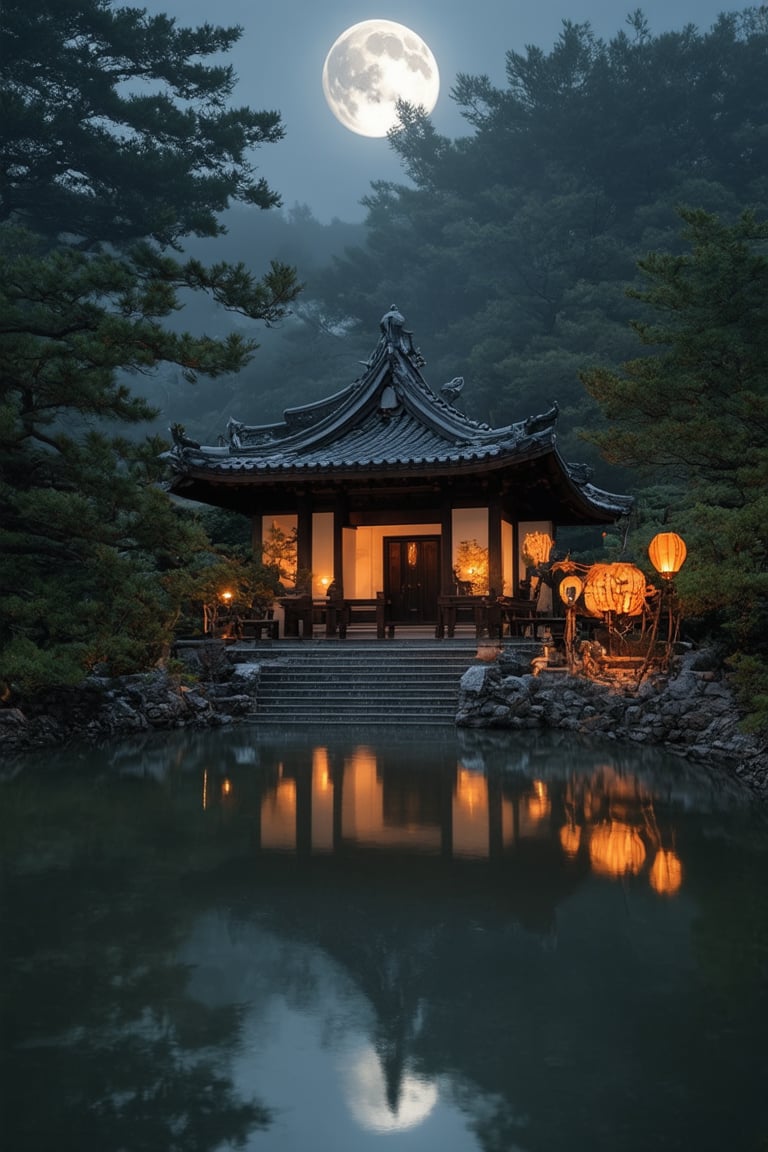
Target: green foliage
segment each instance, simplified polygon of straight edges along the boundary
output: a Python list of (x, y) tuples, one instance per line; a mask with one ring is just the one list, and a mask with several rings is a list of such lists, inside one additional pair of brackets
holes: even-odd
[(744, 653), (735, 653), (730, 660), (730, 665), (733, 671), (733, 681), (740, 698), (748, 713), (744, 726), (747, 731), (756, 732), (768, 732), (768, 662), (756, 655), (748, 655)]
[(160, 440), (131, 440), (119, 431), (147, 424), (155, 409), (128, 385), (160, 364), (174, 364), (186, 381), (238, 372), (258, 347), (250, 336), (193, 334), (170, 322), (190, 294), (204, 294), (220, 308), (269, 325), (284, 316), (299, 290), (293, 268), (274, 260), (260, 277), (243, 264), (182, 259), (165, 251), (187, 234), (216, 235), (222, 231), (215, 215), (233, 199), (266, 208), (278, 201), (247, 161), (248, 149), (281, 136), (278, 114), (227, 107), (235, 77), (226, 66), (207, 67), (202, 60), (231, 46), (240, 29), (180, 29), (169, 17), (149, 17), (140, 9), (115, 9), (110, 0), (50, 1), (31, 7), (12, 0), (0, 10), (0, 29), (8, 60), (2, 92), (0, 207), (0, 593), (5, 607), (0, 625), (0, 666), (4, 691), (32, 692), (51, 684), (72, 684), (93, 668), (118, 673), (148, 668), (164, 655), (187, 591), (179, 574), (190, 568), (193, 578), (212, 549), (198, 523), (169, 502), (160, 485)]
[(174, 604), (179, 605), (181, 614), (176, 627), (196, 634), (215, 629), (223, 615), (231, 611), (248, 614), (253, 611), (260, 615), (271, 605), (280, 588), (280, 574), (275, 566), (255, 559), (249, 555), (229, 555), (209, 551), (202, 552), (183, 568), (167, 574), (163, 582)]
[(261, 144), (277, 141), (284, 135), (279, 114), (229, 106), (236, 78), (230, 66), (205, 62), (228, 51), (242, 35), (241, 27), (178, 27), (176, 20), (163, 14), (152, 16), (141, 8), (115, 7), (112, 0), (40, 0), (32, 6), (21, 0), (5, 0), (0, 11), (0, 37), (4, 46), (2, 121), (3, 164), (0, 220), (16, 220), (48, 236), (70, 235), (97, 244), (107, 236), (120, 245), (147, 237), (169, 245), (190, 234), (215, 235), (223, 230), (216, 216), (234, 199), (266, 208), (278, 203), (278, 197), (256, 173), (248, 157)]
[[(0, 1008), (3, 1025), (3, 1132), (18, 1152), (57, 1147), (119, 1152), (123, 1149), (204, 1152), (245, 1146), (256, 1129), (268, 1126), (272, 1114), (249, 1091), (243, 1097), (232, 1080), (231, 1061), (242, 1041), (242, 1015), (236, 1004), (204, 1005), (190, 983), (191, 969), (178, 961), (180, 947), (207, 906), (200, 894), (206, 885), (188, 882), (195, 870), (225, 858), (203, 820), (194, 817), (198, 796), (187, 796), (191, 820), (181, 820), (178, 806), (165, 800), (148, 803), (148, 793), (163, 794), (154, 781), (129, 780), (116, 792), (68, 773), (50, 773), (45, 780), (26, 772), (4, 787), (0, 824), (4, 935)], [(46, 1107), (39, 1107), (40, 1084), (45, 1084)]]
[[(653, 354), (628, 361), (620, 374), (600, 367), (583, 373), (585, 385), (606, 414), (610, 426), (592, 437), (610, 459), (635, 465), (647, 475), (668, 475), (669, 523), (687, 541), (689, 556), (678, 582), (686, 613), (706, 619), (725, 639), (734, 658), (744, 698), (748, 699), (754, 725), (765, 725), (766, 635), (768, 631), (768, 495), (768, 349), (764, 338), (768, 316), (768, 224), (747, 211), (732, 225), (700, 210), (682, 210), (684, 251), (678, 254), (654, 253), (639, 263), (649, 287), (632, 294), (651, 310), (651, 318), (634, 324), (635, 332)], [(658, 488), (651, 495), (658, 505)]]
[[(627, 322), (638, 310), (626, 296), (626, 286), (639, 284), (637, 257), (646, 250), (679, 251), (677, 204), (692, 204), (734, 219), (742, 205), (768, 203), (762, 126), (768, 119), (768, 94), (760, 80), (768, 50), (768, 17), (763, 7), (724, 15), (706, 33), (690, 26), (655, 37), (639, 14), (609, 41), (599, 40), (588, 26), (567, 21), (550, 52), (532, 45), (522, 53), (508, 51), (506, 84), (496, 87), (485, 77), (460, 75), (451, 93), (473, 132), (454, 141), (438, 135), (425, 115), (404, 105), (391, 141), (415, 187), (377, 181), (366, 198), (368, 241), (338, 258), (318, 290), (330, 315), (355, 317), (360, 323), (348, 339), (350, 364), (359, 359), (357, 333), (372, 334), (386, 306), (396, 300), (428, 359), (427, 376), (436, 385), (460, 373), (467, 380), (462, 399), (470, 415), (498, 424), (526, 417), (559, 400), (564, 430), (598, 424), (601, 414), (583, 388), (578, 372), (591, 365), (617, 366), (632, 356), (633, 338)], [(572, 460), (584, 452), (571, 433), (562, 446)], [(614, 486), (631, 483), (625, 468), (607, 481)]]
[(297, 554), (298, 550), (297, 541), (297, 533), (295, 529), (287, 532), (280, 528), (277, 524), (273, 523), (263, 545), (263, 561), (274, 569), (280, 580), (285, 580), (294, 586), (297, 581)]

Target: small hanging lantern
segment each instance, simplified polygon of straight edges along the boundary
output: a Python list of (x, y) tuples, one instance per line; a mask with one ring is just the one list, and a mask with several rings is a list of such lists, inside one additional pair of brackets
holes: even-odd
[(610, 564), (595, 564), (589, 569), (584, 588), (584, 603), (587, 611), (596, 616), (606, 613), (634, 616), (641, 614), (645, 606), (646, 579), (641, 570), (634, 565), (624, 562), (617, 562)]
[(555, 541), (547, 533), (533, 532), (525, 534), (523, 542), (523, 556), (526, 563), (529, 567), (538, 567), (548, 562)]
[(579, 577), (574, 574), (569, 574), (561, 582), (558, 589), (560, 598), (566, 606), (573, 606), (582, 594), (584, 587), (583, 581)]
[(648, 548), (649, 557), (654, 567), (664, 579), (670, 580), (678, 573), (684, 562), (687, 554), (687, 549), (684, 541), (680, 536), (672, 532), (658, 533), (651, 541)]

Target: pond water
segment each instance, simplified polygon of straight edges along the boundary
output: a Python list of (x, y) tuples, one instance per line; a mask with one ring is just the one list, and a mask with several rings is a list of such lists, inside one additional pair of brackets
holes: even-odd
[(95, 749), (70, 749), (33, 756), (0, 782), (2, 849), (2, 1092), (0, 1132), (8, 1152), (211, 1152), (243, 1146), (251, 1152), (510, 1152), (768, 1149), (768, 828), (765, 806), (721, 776), (649, 750), (577, 742), (571, 737), (433, 730), (426, 735), (341, 731), (294, 736), (239, 727), (212, 733), (179, 733)]

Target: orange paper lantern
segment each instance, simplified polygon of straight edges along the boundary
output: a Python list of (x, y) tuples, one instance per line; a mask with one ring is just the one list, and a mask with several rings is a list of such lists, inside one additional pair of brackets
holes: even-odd
[(654, 567), (664, 579), (671, 579), (680, 569), (687, 555), (687, 549), (685, 543), (680, 536), (672, 532), (658, 533), (650, 542), (648, 550), (649, 557)]
[(571, 574), (566, 576), (561, 582), (558, 589), (561, 600), (567, 605), (574, 605), (581, 595), (584, 587), (582, 580), (577, 575)]
[(645, 604), (646, 579), (642, 571), (634, 565), (624, 562), (618, 562), (611, 564), (595, 564), (589, 569), (584, 588), (584, 603), (587, 611), (596, 616), (606, 613), (613, 613), (632, 616), (642, 614)]

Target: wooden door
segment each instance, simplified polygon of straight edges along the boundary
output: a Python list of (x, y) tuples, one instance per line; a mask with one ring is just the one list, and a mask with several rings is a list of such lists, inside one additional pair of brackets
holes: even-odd
[(384, 590), (389, 606), (390, 619), (394, 623), (434, 623), (437, 618), (437, 600), (439, 589), (440, 540), (438, 536), (415, 536), (411, 537), (385, 537), (384, 542)]

